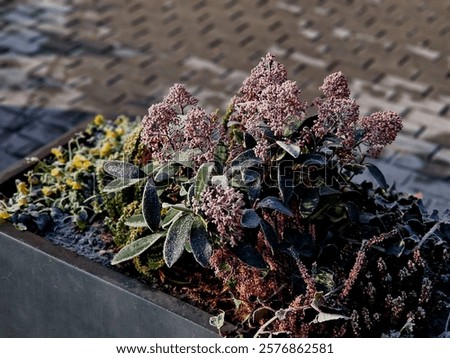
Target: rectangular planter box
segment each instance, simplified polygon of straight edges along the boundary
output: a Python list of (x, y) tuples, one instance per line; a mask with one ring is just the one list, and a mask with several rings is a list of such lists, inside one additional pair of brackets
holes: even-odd
[[(28, 232), (17, 231), (12, 224), (0, 224), (0, 337), (219, 337), (218, 333), (209, 323), (209, 314), (166, 294), (150, 288), (139, 281), (84, 258), (64, 248), (53, 245), (43, 238)], [(29, 166), (24, 161), (0, 174), (0, 184), (2, 191), (13, 184), (13, 178), (24, 171)], [(76, 132), (84, 127), (80, 126), (53, 143), (38, 151), (32, 155), (42, 158), (49, 154), (51, 148), (65, 143)]]

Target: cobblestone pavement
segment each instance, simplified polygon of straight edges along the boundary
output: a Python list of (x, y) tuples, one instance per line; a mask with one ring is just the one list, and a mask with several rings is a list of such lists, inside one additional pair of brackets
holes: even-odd
[(362, 113), (383, 109), (397, 111), (404, 117), (404, 129), (394, 144), (390, 146), (378, 164), (385, 172), (390, 182), (396, 181), (398, 189), (410, 192), (422, 192), (430, 208), (445, 209), (450, 199), (450, 22), (450, 0), (386, 0), (238, 1), (102, 0), (0, 0), (0, 168), (4, 168), (93, 114), (100, 113), (112, 116), (122, 113), (139, 116), (145, 113), (150, 104), (161, 99), (167, 89), (175, 82), (185, 83), (207, 109), (224, 108), (250, 70), (270, 50), (287, 66), (290, 79), (298, 81), (308, 102), (319, 95), (318, 87), (328, 73), (340, 70), (349, 77), (353, 96), (358, 99)]

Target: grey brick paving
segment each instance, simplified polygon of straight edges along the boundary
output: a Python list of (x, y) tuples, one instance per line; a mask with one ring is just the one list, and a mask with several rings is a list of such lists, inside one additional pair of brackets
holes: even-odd
[(291, 79), (296, 80), (303, 90), (304, 99), (310, 101), (320, 94), (318, 90), (323, 78), (330, 72), (340, 70), (349, 78), (353, 96), (359, 101), (362, 113), (369, 113), (380, 109), (397, 111), (404, 116), (404, 129), (396, 142), (387, 149), (379, 165), (385, 169), (389, 178), (396, 181), (402, 190), (423, 192), (429, 204), (443, 210), (450, 200), (450, 116), (449, 33), (450, 0), (370, 0), (344, 1), (319, 0), (305, 1), (281, 0), (238, 1), (104, 0), (0, 0), (0, 170), (34, 149), (95, 113), (113, 116), (124, 113), (134, 116), (144, 114), (148, 106), (161, 98), (174, 82), (183, 82), (199, 98), (202, 105), (208, 109), (224, 108), (250, 70), (268, 50), (272, 52), (286, 65)]

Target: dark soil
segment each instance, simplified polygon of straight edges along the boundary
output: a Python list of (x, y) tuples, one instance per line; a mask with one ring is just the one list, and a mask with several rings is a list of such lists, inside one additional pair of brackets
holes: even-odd
[(82, 231), (76, 229), (74, 224), (72, 224), (71, 217), (66, 214), (62, 213), (53, 217), (53, 224), (49, 230), (43, 233), (44, 237), (53, 244), (64, 247), (78, 254), (103, 265), (111, 267), (110, 263), (114, 254), (113, 247), (106, 238), (106, 230), (101, 223), (94, 223)]

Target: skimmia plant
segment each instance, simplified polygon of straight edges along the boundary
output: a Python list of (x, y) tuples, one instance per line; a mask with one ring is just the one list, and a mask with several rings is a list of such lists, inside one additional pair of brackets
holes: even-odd
[(342, 73), (334, 73), (326, 78), (321, 88), (327, 98), (313, 101), (318, 114), (309, 118), (305, 116), (307, 104), (300, 99), (300, 90), (294, 82), (288, 80), (285, 67), (268, 54), (245, 81), (224, 119), (219, 121), (216, 113), (209, 114), (197, 106), (198, 102), (181, 84), (174, 85), (161, 103), (152, 105), (143, 120), (140, 138), (147, 151), (147, 160), (141, 169), (132, 164), (120, 161), (106, 161), (104, 171), (116, 178), (104, 188), (104, 192), (116, 192), (142, 181), (146, 182), (142, 197), (141, 212), (130, 217), (126, 224), (132, 227), (147, 227), (151, 233), (125, 247), (113, 261), (118, 263), (138, 255), (159, 240), (164, 240), (164, 259), (169, 268), (177, 261), (185, 249), (191, 252), (201, 265), (207, 266), (214, 248), (227, 247), (242, 254), (242, 259), (251, 265), (261, 261), (254, 244), (259, 233), (264, 236), (267, 244), (272, 252), (281, 242), (283, 247), (300, 244), (301, 240), (292, 239), (279, 241), (279, 235), (289, 231), (304, 235), (300, 226), (325, 215), (337, 215), (335, 221), (357, 215), (357, 204), (341, 198), (344, 189), (351, 191), (353, 184), (351, 178), (368, 168), (383, 189), (388, 187), (382, 174), (373, 164), (363, 163), (366, 156), (377, 156), (385, 145), (391, 143), (402, 126), (400, 117), (392, 112), (378, 112), (366, 117), (360, 117), (358, 104), (351, 98), (347, 82)]
[[(216, 113), (208, 114), (182, 84), (175, 84), (161, 103), (152, 105), (143, 120), (139, 139), (146, 155), (141, 168), (121, 161), (109, 161), (104, 164), (104, 171), (116, 178), (103, 189), (111, 193), (145, 180), (141, 203), (127, 219), (125, 225), (142, 228), (140, 237), (129, 241), (114, 258), (113, 265), (137, 257), (158, 243), (165, 264), (171, 268), (187, 250), (201, 266), (212, 267), (216, 276), (224, 282), (236, 305), (236, 316), (249, 327), (258, 327), (255, 335), (285, 334), (295, 336), (352, 336), (409, 335), (414, 329), (423, 335), (426, 316), (424, 307), (430, 305), (432, 284), (426, 273), (430, 269), (438, 271), (447, 258), (449, 223), (434, 213), (429, 215), (418, 198), (396, 192), (395, 188), (389, 188), (381, 171), (364, 159), (378, 157), (385, 146), (393, 142), (402, 127), (401, 116), (388, 110), (361, 117), (358, 104), (351, 97), (347, 80), (341, 72), (330, 74), (321, 87), (325, 97), (313, 100), (315, 115), (306, 117), (307, 107), (295, 82), (288, 80), (285, 67), (269, 53), (253, 70), (233, 99), (225, 116), (220, 120)], [(428, 265), (420, 255), (430, 229), (441, 242), (441, 248), (426, 244), (436, 262)], [(356, 183), (351, 179), (367, 170), (377, 183)]]
[[(0, 201), (0, 217), (32, 228), (30, 217), (39, 225), (43, 218), (51, 218), (55, 206), (67, 212), (81, 229), (89, 229), (89, 224), (97, 220), (106, 223), (117, 248), (112, 263), (126, 270), (134, 268), (147, 279), (163, 288), (168, 279), (188, 293), (189, 287), (182, 278), (207, 278), (191, 291), (202, 290), (202, 296), (190, 300), (212, 307), (212, 323), (219, 328), (225, 319), (237, 325), (233, 335), (244, 336), (337, 337), (424, 336), (448, 335), (450, 298), (448, 261), (450, 232), (449, 213), (428, 212), (419, 197), (399, 192), (387, 183), (381, 171), (368, 158), (377, 158), (385, 146), (393, 142), (403, 125), (399, 115), (388, 110), (361, 116), (344, 75), (339, 71), (326, 77), (321, 88), (323, 96), (307, 104), (295, 82), (288, 80), (286, 68), (269, 53), (252, 71), (232, 100), (226, 114), (209, 113), (198, 105), (198, 101), (183, 85), (175, 84), (160, 103), (153, 104), (142, 121), (133, 122), (122, 118), (112, 124), (99, 115), (84, 134), (73, 139), (68, 148), (54, 148), (52, 158), (40, 162), (24, 181), (17, 181), (17, 191), (12, 198)], [(357, 182), (353, 178), (365, 172), (372, 176), (374, 181)], [(214, 297), (204, 302), (208, 292)]]

